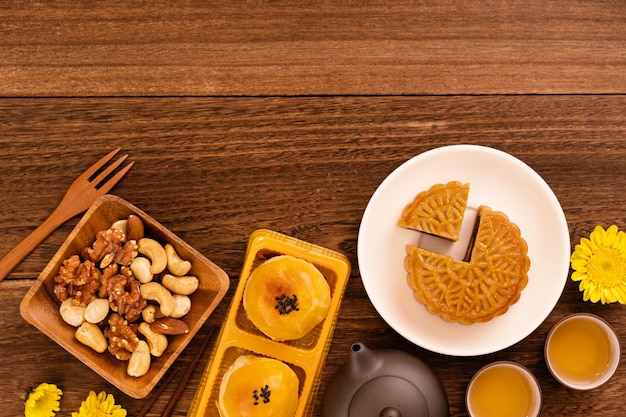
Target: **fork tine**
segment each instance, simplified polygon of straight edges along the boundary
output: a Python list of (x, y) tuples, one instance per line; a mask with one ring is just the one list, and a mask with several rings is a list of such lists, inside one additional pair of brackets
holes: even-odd
[(115, 155), (120, 151), (121, 147), (118, 147), (107, 154), (81, 174), (80, 178), (88, 179), (91, 177)]
[(109, 191), (124, 177), (127, 172), (131, 169), (135, 162), (132, 161), (119, 171), (107, 181), (99, 187), (99, 191), (103, 193), (107, 193)]
[(95, 178), (91, 181), (96, 187), (102, 182), (118, 167), (127, 159), (128, 155), (126, 154), (117, 159), (116, 161), (112, 163), (105, 169)]

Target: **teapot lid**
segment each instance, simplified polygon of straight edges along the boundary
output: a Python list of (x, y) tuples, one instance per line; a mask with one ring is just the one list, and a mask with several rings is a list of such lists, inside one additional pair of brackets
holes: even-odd
[(321, 417), (448, 417), (449, 413), (447, 397), (442, 385), (433, 371), (424, 362), (409, 354), (398, 350), (371, 350), (361, 343), (356, 343), (351, 346), (350, 359), (337, 370), (326, 387), (322, 403)]

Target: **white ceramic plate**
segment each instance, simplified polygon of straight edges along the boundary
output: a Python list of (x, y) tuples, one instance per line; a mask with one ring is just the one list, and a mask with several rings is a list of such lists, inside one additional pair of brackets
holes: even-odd
[[(517, 343), (535, 330), (551, 312), (561, 296), (569, 271), (570, 244), (568, 226), (559, 202), (545, 181), (529, 166), (509, 154), (490, 148), (471, 145), (454, 145), (427, 151), (407, 161), (390, 174), (381, 184), (370, 199), (363, 216), (358, 237), (358, 260), (361, 277), (368, 296), (381, 317), (398, 333), (416, 345), (438, 353), (455, 356), (476, 356), (498, 351)], [(408, 286), (403, 263), (406, 243), (432, 248), (431, 243), (421, 241), (422, 233), (397, 227), (396, 223), (404, 207), (418, 193), (436, 184), (454, 181), (469, 183), (468, 214), (482, 204), (503, 212), (519, 227), (528, 245), (528, 254), (531, 261), (528, 284), (518, 301), (505, 314), (485, 323), (466, 325), (449, 323), (430, 313), (413, 298), (412, 291)], [(437, 248), (447, 254), (464, 253), (468, 240), (464, 238), (458, 242)], [(467, 215), (462, 229), (467, 230), (467, 222), (473, 222)]]

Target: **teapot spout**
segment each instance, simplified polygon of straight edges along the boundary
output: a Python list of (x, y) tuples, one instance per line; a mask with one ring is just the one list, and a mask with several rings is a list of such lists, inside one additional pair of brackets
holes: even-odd
[(376, 370), (379, 366), (379, 361), (373, 351), (366, 347), (363, 343), (357, 342), (352, 345), (350, 349), (350, 355), (346, 365), (348, 374), (353, 378), (363, 380), (367, 380), (373, 376), (374, 376)]

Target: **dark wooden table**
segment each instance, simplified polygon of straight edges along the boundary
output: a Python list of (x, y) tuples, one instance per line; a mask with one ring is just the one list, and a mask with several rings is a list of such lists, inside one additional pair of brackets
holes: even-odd
[[(321, 383), (321, 393), (337, 367), (347, 360), (351, 344), (360, 341), (372, 348), (399, 348), (427, 362), (440, 377), (449, 398), (451, 416), (465, 416), (464, 390), (473, 373), (484, 364), (501, 359), (514, 360), (528, 367), (539, 378), (544, 396), (542, 416), (623, 416), (626, 370), (622, 365), (607, 386), (588, 392), (574, 392), (559, 385), (548, 373), (541, 350), (549, 327), (567, 313), (586, 311), (598, 314), (610, 322), (626, 345), (626, 314), (622, 306), (584, 303), (575, 283), (569, 279), (555, 309), (531, 336), (502, 351), (478, 357), (452, 357), (430, 352), (403, 339), (384, 322), (369, 301), (360, 278), (356, 250), (360, 220), (370, 196), (385, 177), (408, 158), (440, 146), (463, 143), (483, 145), (505, 151), (526, 162), (544, 178), (559, 199), (568, 222), (572, 247), (597, 225), (626, 227), (626, 3), (617, 0), (588, 2), (559, 1), (403, 2), (210, 2), (6, 2), (0, 10), (0, 257), (48, 216), (74, 178), (106, 150), (121, 145), (137, 164), (113, 192), (143, 209), (224, 269), (231, 278), (231, 291), (205, 326), (220, 327), (237, 283), (249, 234), (265, 227), (345, 253), (353, 266)], [(133, 416), (146, 404), (121, 393), (19, 317), (19, 302), (79, 219), (75, 218), (58, 229), (0, 284), (0, 408), (5, 416), (22, 415), (21, 392), (41, 382), (57, 383), (64, 391), (62, 417), (76, 410), (90, 390), (110, 392)], [(209, 356), (206, 352), (172, 415), (185, 416)], [(175, 385), (167, 388), (148, 416), (159, 416)], [(195, 339), (178, 360), (184, 365), (191, 360), (201, 341)], [(319, 415), (321, 395), (316, 399), (315, 416)]]

